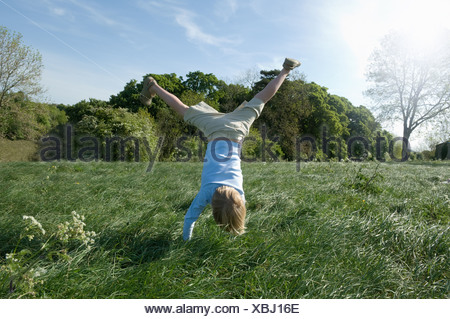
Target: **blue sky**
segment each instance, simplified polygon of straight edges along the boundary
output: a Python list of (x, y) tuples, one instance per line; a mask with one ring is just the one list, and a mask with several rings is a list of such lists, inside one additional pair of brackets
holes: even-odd
[(250, 0), (246, 1), (230, 0), (157, 0), (103, 1), (69, 0), (0, 0), (0, 24), (23, 35), (23, 42), (38, 50), (43, 55), (44, 65), (42, 83), (47, 90), (46, 98), (49, 102), (71, 104), (90, 98), (108, 100), (110, 95), (118, 93), (130, 79), (141, 80), (146, 73), (173, 73), (184, 76), (189, 72), (199, 70), (205, 73), (212, 73), (229, 83), (241, 81), (247, 72), (255, 73), (262, 69), (280, 68), (285, 57), (297, 58), (302, 61), (301, 71), (308, 80), (329, 88), (330, 93), (346, 97), (355, 105), (371, 106), (362, 93), (367, 87), (364, 75), (367, 58), (384, 34), (392, 29), (401, 28), (415, 32), (429, 30), (431, 26), (443, 25), (448, 28), (449, 1), (441, 0), (416, 1), (412, 0), (348, 0), (344, 1), (334, 0)]

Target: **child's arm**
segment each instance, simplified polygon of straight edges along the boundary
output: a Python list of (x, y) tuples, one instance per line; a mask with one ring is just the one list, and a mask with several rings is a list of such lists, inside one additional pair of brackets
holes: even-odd
[(264, 103), (266, 103), (273, 97), (280, 87), (289, 73), (289, 70), (283, 68), (277, 77), (269, 82), (264, 89), (255, 95), (254, 97), (260, 100)]
[(194, 226), (196, 221), (208, 203), (200, 191), (195, 198), (191, 204), (185, 216), (183, 230), (183, 239), (186, 241), (191, 239)]
[(158, 84), (155, 80), (154, 83), (149, 89), (152, 94), (156, 94), (168, 105), (180, 115), (184, 118), (184, 113), (190, 108), (186, 105), (177, 97), (171, 93), (167, 91), (160, 86)]
[(255, 99), (256, 98), (266, 103), (273, 97), (280, 87), (291, 70), (301, 65), (301, 64), (298, 60), (286, 58), (283, 64), (283, 68), (280, 73), (275, 79), (271, 80), (263, 90), (255, 95)]

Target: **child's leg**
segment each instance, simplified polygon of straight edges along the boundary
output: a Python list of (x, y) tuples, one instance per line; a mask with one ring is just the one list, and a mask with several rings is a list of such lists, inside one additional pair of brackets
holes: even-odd
[(280, 87), (286, 78), (290, 71), (289, 69), (283, 68), (277, 77), (269, 82), (264, 89), (255, 95), (254, 98), (258, 98), (260, 100), (264, 103), (266, 103), (273, 97)]
[(184, 114), (189, 107), (182, 102), (174, 95), (170, 93), (161, 87), (155, 82), (149, 89), (151, 94), (156, 94), (168, 105), (180, 115), (184, 118)]

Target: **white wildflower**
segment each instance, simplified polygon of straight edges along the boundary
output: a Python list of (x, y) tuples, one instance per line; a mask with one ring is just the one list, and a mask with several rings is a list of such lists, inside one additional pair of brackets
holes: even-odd
[(58, 230), (57, 237), (61, 240), (66, 242), (70, 239), (74, 239), (83, 242), (84, 245), (88, 246), (88, 244), (92, 244), (96, 241), (93, 239), (96, 235), (96, 232), (85, 231), (84, 228), (87, 225), (84, 223), (85, 217), (79, 214), (74, 211), (71, 212), (72, 218), (72, 222), (67, 222), (63, 224), (58, 225)]
[(15, 253), (7, 253), (6, 256), (6, 260), (11, 260), (11, 262), (17, 262), (20, 261), (16, 258), (15, 257)]
[[(32, 216), (23, 216), (23, 219), (26, 220), (30, 220), (31, 222), (31, 227), (36, 227), (41, 231), (44, 236), (46, 232), (45, 230), (39, 222)], [(28, 227), (26, 229), (27, 231), (31, 229), (32, 228)]]
[(43, 268), (39, 267), (38, 268), (34, 270), (34, 274), (33, 277), (39, 277), (46, 274), (47, 272), (47, 270)]

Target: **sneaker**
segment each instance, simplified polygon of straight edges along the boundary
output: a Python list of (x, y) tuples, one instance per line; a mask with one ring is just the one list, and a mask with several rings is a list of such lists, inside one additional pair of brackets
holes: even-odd
[(286, 58), (283, 64), (283, 68), (284, 68), (288, 70), (292, 70), (297, 67), (301, 65), (302, 64), (298, 61), (294, 59)]
[(151, 86), (153, 86), (156, 82), (157, 81), (153, 78), (151, 77), (147, 77), (144, 79), (143, 88), (140, 94), (140, 100), (144, 105), (149, 106), (151, 105), (152, 99), (156, 94), (151, 94), (149, 90)]

